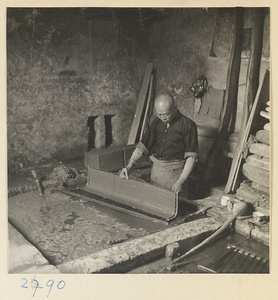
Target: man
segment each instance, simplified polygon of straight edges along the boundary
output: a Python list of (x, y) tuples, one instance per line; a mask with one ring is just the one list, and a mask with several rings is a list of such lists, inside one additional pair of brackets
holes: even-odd
[(154, 119), (147, 131), (143, 136), (141, 141), (137, 145), (129, 161), (128, 165), (121, 170), (120, 177), (128, 179), (132, 168), (143, 155), (149, 155), (153, 165), (151, 171), (151, 179), (154, 183), (178, 193), (183, 191), (183, 186), (195, 165), (198, 154), (198, 141), (196, 124), (191, 120), (179, 112), (172, 96), (168, 94), (160, 94), (155, 100), (155, 107), (157, 118)]

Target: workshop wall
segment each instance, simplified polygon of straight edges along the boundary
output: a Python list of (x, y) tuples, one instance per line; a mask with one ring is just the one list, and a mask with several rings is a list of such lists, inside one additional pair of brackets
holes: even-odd
[[(21, 164), (25, 165), (31, 162), (39, 163), (45, 160), (54, 159), (65, 160), (79, 157), (90, 148), (98, 148), (126, 143), (131, 125), (142, 80), (147, 62), (153, 62), (156, 66), (156, 94), (165, 91), (171, 92), (175, 99), (181, 112), (193, 119), (198, 125), (202, 153), (207, 153), (220, 122), (219, 108), (222, 101), (211, 103), (213, 115), (208, 114), (204, 106), (197, 111), (190, 85), (203, 74), (207, 77), (208, 83), (219, 96), (225, 90), (234, 19), (233, 9), (200, 8), (188, 9), (179, 8), (175, 9), (105, 9), (101, 8), (19, 9), (8, 9), (7, 27), (8, 73), (8, 145), (9, 167), (17, 167)], [(269, 64), (269, 17), (263, 54), (266, 59), (266, 68)], [(237, 117), (241, 120), (241, 106), (239, 102)], [(244, 71), (239, 79), (244, 82)], [(238, 97), (242, 102), (244, 91)]]
[(197, 80), (201, 75), (205, 75), (208, 81), (209, 86), (221, 90), (226, 89), (226, 82), (228, 63), (228, 55), (231, 41), (234, 16), (232, 10), (218, 10), (213, 8), (205, 9), (170, 9), (165, 14), (165, 18), (160, 21), (153, 24), (152, 29), (152, 57), (157, 66), (157, 92), (164, 91), (169, 91), (176, 99), (177, 104), (182, 113), (194, 120), (199, 126), (203, 126), (209, 128), (218, 128), (220, 116), (212, 117), (194, 109), (194, 99), (193, 94), (190, 88), (193, 82)]
[[(196, 122), (198, 126), (200, 159), (205, 158), (212, 145), (214, 137), (220, 124), (221, 112), (226, 85), (227, 73), (229, 61), (229, 54), (232, 38), (232, 27), (234, 23), (234, 12), (230, 9), (222, 9), (220, 10), (212, 8), (206, 9), (198, 8), (200, 9), (170, 9), (165, 12), (164, 18), (152, 24), (151, 38), (152, 52), (152, 59), (155, 63), (157, 67), (157, 71), (156, 94), (166, 90), (173, 95), (181, 112)], [(205, 107), (204, 98), (200, 103), (199, 109), (196, 109), (196, 105), (193, 93), (190, 89), (192, 83), (198, 79), (201, 75), (205, 75), (208, 81), (208, 85), (214, 90), (210, 93), (215, 95), (214, 99)]]
[[(7, 60), (8, 100), (7, 104), (8, 112), (8, 146), (9, 168), (25, 167), (29, 162), (38, 163), (52, 159), (66, 160), (81, 156), (88, 148), (88, 142), (94, 147), (101, 147), (112, 144), (117, 145), (125, 142), (130, 128), (144, 70), (146, 64), (149, 60), (147, 55), (148, 45), (146, 37), (148, 33), (146, 29), (135, 25), (133, 19), (126, 20), (113, 9), (79, 9), (75, 8), (59, 9), (15, 9), (8, 9), (7, 28), (7, 45), (8, 55)], [(102, 128), (102, 133), (97, 135), (98, 128)]]

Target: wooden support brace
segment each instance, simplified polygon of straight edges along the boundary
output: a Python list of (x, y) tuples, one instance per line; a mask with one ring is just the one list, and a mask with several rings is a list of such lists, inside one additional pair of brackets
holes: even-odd
[(144, 112), (145, 104), (146, 99), (150, 83), (151, 73), (152, 75), (153, 69), (153, 63), (148, 63), (146, 69), (143, 81), (138, 99), (137, 105), (133, 120), (132, 126), (130, 132), (128, 141), (127, 145), (134, 144), (139, 141), (138, 140), (139, 136), (138, 135), (140, 132), (140, 124), (142, 121), (142, 117)]
[(243, 150), (249, 135), (258, 103), (262, 101), (265, 97), (269, 97), (269, 71), (267, 70), (264, 77), (263, 81), (260, 86), (257, 92), (248, 121), (245, 128), (244, 127), (243, 133), (237, 144), (237, 151), (233, 158), (232, 165), (230, 171), (228, 180), (224, 191), (225, 193), (229, 193), (234, 190), (241, 162), (243, 155)]

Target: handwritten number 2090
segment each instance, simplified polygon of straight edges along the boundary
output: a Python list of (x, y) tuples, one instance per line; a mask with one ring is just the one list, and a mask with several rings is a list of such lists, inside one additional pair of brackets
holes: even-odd
[[(37, 289), (41, 289), (45, 288), (43, 286), (39, 286), (39, 282), (35, 279), (33, 281), (35, 284), (35, 286), (32, 285), (31, 288), (34, 288), (33, 297), (36, 295)], [(47, 296), (48, 298), (50, 294), (54, 284), (54, 281), (52, 280), (48, 280), (46, 284), (46, 287), (50, 288), (49, 289)], [(65, 286), (65, 281), (61, 280), (62, 281), (59, 281), (57, 285), (57, 289), (62, 290)], [(25, 278), (20, 278), (25, 281), (24, 282), (21, 286), (23, 288), (28, 289), (27, 282), (29, 281)]]

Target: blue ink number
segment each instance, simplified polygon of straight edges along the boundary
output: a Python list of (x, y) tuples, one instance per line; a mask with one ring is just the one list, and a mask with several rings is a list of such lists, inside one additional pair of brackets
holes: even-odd
[(20, 278), (23, 280), (25, 280), (25, 283), (20, 287), (28, 289), (28, 286), (27, 288), (26, 283), (29, 281), (25, 278)]
[[(49, 296), (49, 295), (52, 289), (54, 282), (53, 280), (49, 280), (46, 284), (46, 286), (50, 288), (49, 291), (47, 295), (48, 298)], [(51, 282), (50, 286), (49, 283), (49, 282)]]
[[(60, 281), (57, 285), (58, 290), (59, 289), (63, 289), (65, 286), (65, 281), (61, 280), (63, 281)], [(63, 282), (63, 286), (61, 287), (59, 287), (61, 282), (62, 284)]]
[[(38, 289), (42, 289), (45, 287), (39, 286), (39, 282), (35, 279), (34, 278), (31, 282), (31, 287), (33, 289), (34, 287), (33, 297), (35, 297), (37, 290)], [(48, 280), (45, 286), (49, 288), (48, 294), (47, 292), (47, 296), (48, 298), (50, 294), (54, 284), (54, 280)], [(65, 285), (66, 285), (65, 281), (61, 280), (62, 281), (59, 281), (57, 285), (57, 289), (61, 290), (64, 289)], [(28, 284), (28, 280), (26, 278), (22, 278), (20, 279), (25, 281), (24, 282), (21, 286), (23, 288), (28, 289), (27, 282)], [(35, 283), (35, 286), (33, 286), (32, 287), (33, 283)]]
[(36, 292), (38, 288), (42, 289), (44, 287), (39, 287), (39, 282), (35, 279), (34, 278), (34, 282), (36, 282), (35, 291), (34, 289), (33, 297), (34, 297)]

